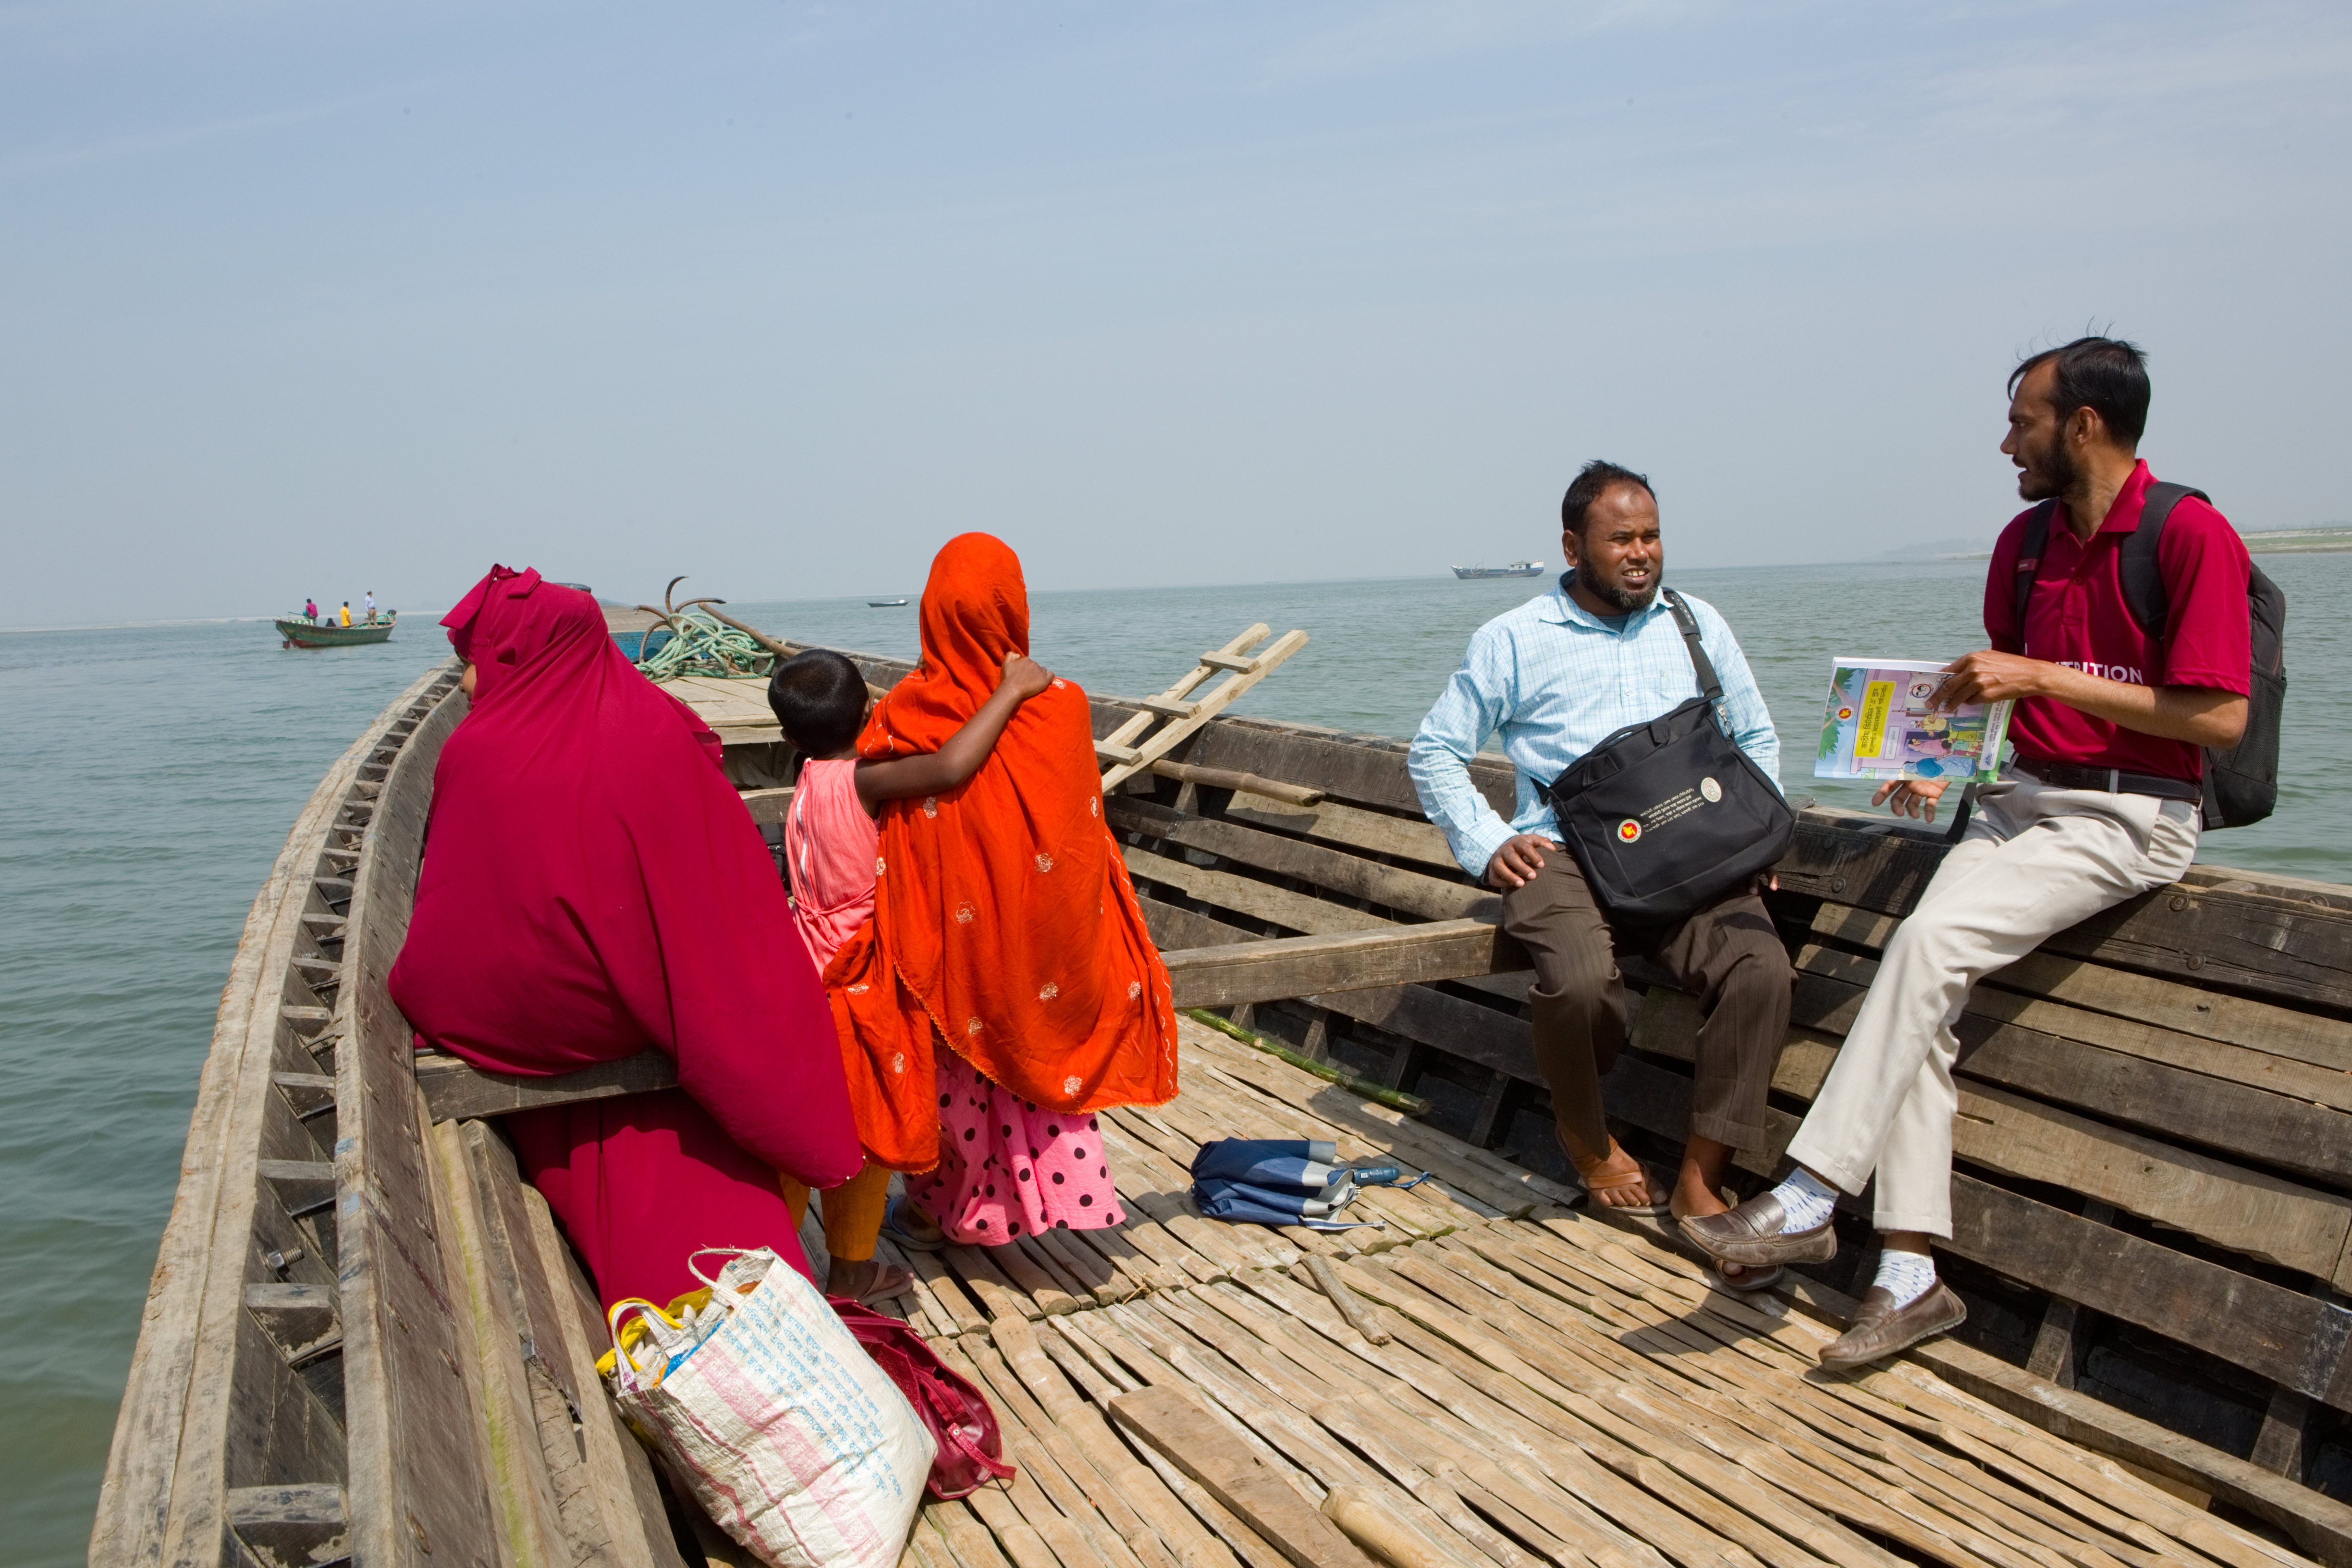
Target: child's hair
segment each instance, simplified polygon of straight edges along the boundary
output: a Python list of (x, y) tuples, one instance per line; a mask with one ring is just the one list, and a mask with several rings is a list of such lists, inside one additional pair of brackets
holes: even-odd
[(865, 720), (867, 692), (862, 671), (845, 655), (827, 649), (810, 649), (777, 665), (769, 682), (768, 700), (786, 739), (804, 757), (830, 757), (853, 745)]

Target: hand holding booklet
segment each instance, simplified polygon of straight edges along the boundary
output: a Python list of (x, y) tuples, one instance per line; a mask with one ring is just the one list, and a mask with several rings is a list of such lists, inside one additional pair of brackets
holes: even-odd
[(1835, 660), (1814, 771), (1816, 777), (1898, 780), (1986, 781), (1996, 777), (2012, 706), (2010, 700), (1960, 703), (1943, 710), (1935, 700), (1948, 677), (1942, 663), (1843, 658)]

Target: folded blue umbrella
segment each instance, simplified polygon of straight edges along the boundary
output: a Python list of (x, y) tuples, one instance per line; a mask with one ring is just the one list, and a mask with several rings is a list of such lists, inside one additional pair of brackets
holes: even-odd
[(1360, 1168), (1336, 1164), (1336, 1144), (1325, 1140), (1215, 1140), (1202, 1146), (1192, 1164), (1194, 1199), (1205, 1215), (1231, 1222), (1303, 1226), (1329, 1230), (1381, 1222), (1348, 1222), (1336, 1217), (1355, 1197), (1360, 1185), (1398, 1184), (1399, 1170), (1392, 1166)]
[(1190, 1168), (1197, 1182), (1213, 1180), (1244, 1183), (1255, 1186), (1314, 1193), (1330, 1186), (1336, 1175), (1336, 1144), (1328, 1141), (1223, 1139), (1202, 1145)]

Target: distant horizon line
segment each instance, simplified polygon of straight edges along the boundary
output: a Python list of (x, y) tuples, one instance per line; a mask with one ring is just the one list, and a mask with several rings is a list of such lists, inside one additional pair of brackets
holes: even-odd
[[(160, 629), (185, 626), (273, 623), (285, 616), (250, 613), (220, 616), (161, 617), (121, 621), (79, 621), (0, 626), (0, 636)], [(1280, 578), (1244, 583), (1204, 582), (1031, 590), (1035, 595), (1137, 593), (1194, 589), (1334, 586), (1360, 584), (1450, 581), (1434, 574), (1356, 578)], [(1799, 569), (1811, 566), (1946, 566), (1969, 564), (1990, 558), (1984, 553), (1946, 553), (1906, 556), (1892, 552), (1876, 556), (1681, 567), (1686, 572), (1734, 572)], [(732, 605), (866, 604), (880, 595), (870, 592), (784, 599), (744, 598), (719, 601)], [(2239, 531), (2245, 536), (2305, 535), (2352, 530), (2352, 521), (2307, 524), (2291, 528)], [(410, 610), (408, 618), (431, 616), (436, 624), (448, 605)], [(1546, 573), (1542, 578), (1468, 580), (1473, 581), (1555, 581), (1559, 574)]]

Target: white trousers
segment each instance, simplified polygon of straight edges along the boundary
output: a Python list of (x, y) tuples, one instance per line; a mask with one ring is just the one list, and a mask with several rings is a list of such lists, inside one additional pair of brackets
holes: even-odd
[(1874, 1222), (1878, 1229), (1951, 1236), (1952, 1123), (1958, 1101), (1951, 1073), (1959, 1045), (1953, 1028), (1977, 980), (2025, 956), (2048, 937), (2139, 892), (2178, 879), (2192, 860), (2200, 836), (2195, 805), (2143, 795), (2050, 787), (2014, 773), (1984, 792), (1962, 840), (1948, 852), (1912, 913), (1898, 925), (1823, 1087), (1788, 1150), (1792, 1159), (1852, 1195), (1876, 1175)]

